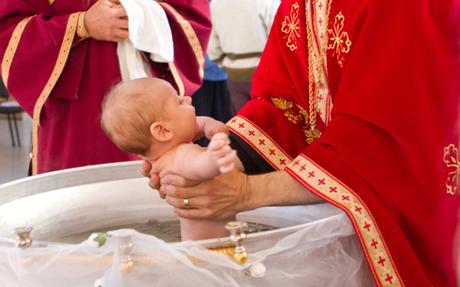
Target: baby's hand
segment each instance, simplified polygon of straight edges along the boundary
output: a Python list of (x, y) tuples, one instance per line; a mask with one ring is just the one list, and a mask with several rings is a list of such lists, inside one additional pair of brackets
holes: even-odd
[(225, 173), (229, 172), (234, 169), (235, 165), (236, 155), (236, 151), (231, 149), (230, 145), (230, 141), (227, 134), (223, 133), (217, 133), (212, 137), (210, 142), (208, 146), (208, 150), (210, 151), (212, 156), (216, 162), (220, 172)]
[(207, 123), (204, 128), (204, 133), (206, 137), (206, 138), (211, 139), (216, 135), (219, 133), (223, 133), (227, 136), (229, 132), (227, 126), (223, 123), (219, 121), (213, 120)]

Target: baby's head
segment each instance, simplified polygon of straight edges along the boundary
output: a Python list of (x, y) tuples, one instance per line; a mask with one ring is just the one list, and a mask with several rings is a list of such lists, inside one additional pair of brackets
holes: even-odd
[(152, 150), (163, 150), (160, 145), (172, 146), (176, 144), (193, 140), (195, 133), (195, 110), (190, 104), (190, 97), (178, 97), (177, 92), (168, 82), (155, 78), (144, 78), (122, 82), (113, 87), (104, 100), (102, 106), (101, 126), (110, 139), (120, 148), (125, 151), (147, 157), (152, 154)]

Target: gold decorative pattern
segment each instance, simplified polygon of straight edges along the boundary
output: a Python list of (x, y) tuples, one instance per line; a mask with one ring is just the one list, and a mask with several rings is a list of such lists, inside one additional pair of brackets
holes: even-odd
[(272, 103), (278, 108), (284, 111), (284, 116), (290, 121), (295, 124), (302, 120), (302, 115), (300, 114), (295, 114), (293, 110), (292, 111), (293, 103), (281, 98), (271, 98)]
[(170, 71), (175, 81), (178, 88), (178, 93), (180, 96), (184, 96), (185, 94), (185, 87), (183, 82), (174, 63), (173, 62), (168, 64), (169, 66)]
[(443, 159), (448, 169), (446, 184), (446, 192), (451, 195), (456, 195), (454, 194), (460, 193), (458, 189), (459, 185), (460, 171), (460, 162), (458, 149), (453, 143), (444, 148), (444, 154)]
[(283, 110), (291, 109), (293, 107), (293, 103), (286, 100), (282, 98), (271, 98), (271, 100), (275, 106)]
[(300, 26), (299, 13), (299, 3), (294, 3), (291, 7), (289, 16), (285, 16), (284, 20), (282, 23), (281, 32), (285, 33), (284, 37), (286, 40), (286, 45), (292, 52), (298, 48), (297, 43), (298, 38), (300, 38), (300, 29), (299, 24)]
[(331, 120), (332, 98), (330, 94), (328, 83), (327, 58), (327, 35), (330, 11), (332, 4), (332, 0), (321, 0), (311, 1), (305, 0), (305, 25), (307, 42), (308, 80), (308, 130), (303, 130), (307, 139), (307, 143), (310, 144), (321, 136), (321, 132), (317, 127), (317, 119), (318, 113), (326, 127)]
[(284, 110), (284, 116), (291, 122), (295, 124), (302, 122), (303, 126), (302, 125), (302, 130), (308, 144), (311, 144), (313, 141), (321, 136), (321, 132), (317, 129), (309, 129), (310, 123), (310, 118), (308, 112), (300, 105), (296, 104), (298, 111), (293, 110), (294, 104), (291, 102), (281, 98), (271, 98), (272, 103), (279, 109)]
[(240, 256), (242, 255), (235, 252), (235, 246), (233, 245), (229, 245), (231, 246), (223, 246), (208, 248), (208, 250), (214, 253), (219, 254), (225, 255), (229, 257), (236, 263), (241, 265), (245, 263), (247, 260), (247, 253), (245, 252), (246, 259), (245, 259)]
[(79, 14), (79, 11), (70, 15), (68, 21), (56, 63), (49, 79), (36, 102), (34, 107), (33, 114), (32, 155), (32, 173), (37, 175), (38, 165), (38, 131), (40, 123), (40, 115), (43, 107), (63, 70), (71, 48), (76, 31)]
[(51, 5), (56, 1), (54, 0), (48, 0), (50, 6)]
[(357, 234), (360, 240), (369, 265), (378, 286), (404, 286), (393, 260), (379, 229), (369, 209), (357, 194), (310, 159), (303, 155), (298, 155), (285, 170), (298, 180), (306, 187), (317, 195), (345, 211), (354, 225)]
[(8, 83), (10, 68), (20, 40), (23, 32), (31, 17), (28, 17), (19, 22), (15, 28), (8, 44), (3, 58), (1, 66), (2, 78), (4, 83), (6, 87), (8, 87)]
[(299, 110), (299, 113), (304, 117), (304, 121), (306, 126), (308, 125), (308, 120), (309, 116), (307, 111), (301, 106), (297, 104), (296, 105)]
[(341, 11), (335, 17), (333, 28), (328, 30), (329, 36), (330, 36), (329, 40), (330, 42), (328, 46), (328, 50), (334, 50), (333, 55), (336, 56), (339, 66), (343, 68), (344, 58), (344, 54), (348, 54), (350, 50), (352, 43), (347, 32), (343, 31), (345, 18)]
[(86, 13), (86, 11), (83, 11), (79, 13), (79, 15), (77, 25), (77, 34), (82, 40), (90, 37), (85, 25), (84, 20)]
[(313, 141), (321, 137), (321, 131), (315, 128), (316, 129), (304, 129), (304, 134), (307, 140), (306, 140), (308, 144), (314, 143), (313, 142)]
[(231, 131), (238, 135), (243, 139), (250, 145), (276, 169), (283, 170), (291, 161), (290, 156), (275, 143), (264, 131), (260, 129), (255, 125), (247, 119), (241, 116), (237, 116), (228, 121), (227, 125)]
[(316, 126), (317, 114), (317, 97), (315, 89), (315, 72), (321, 65), (318, 56), (315, 52), (315, 42), (313, 38), (315, 30), (313, 26), (314, 24), (312, 20), (313, 13), (307, 0), (305, 0), (306, 36), (307, 34), (308, 62), (308, 95), (309, 115), (308, 124), (310, 131), (306, 131), (305, 135), (307, 138), (307, 143), (310, 144), (316, 139), (320, 137), (321, 133), (317, 130)]
[(170, 12), (176, 19), (178, 21), (184, 32), (194, 53), (199, 66), (199, 74), (202, 79), (204, 75), (204, 64), (205, 62), (204, 53), (198, 38), (191, 24), (185, 19), (171, 6), (167, 3), (163, 2), (158, 2), (162, 7)]

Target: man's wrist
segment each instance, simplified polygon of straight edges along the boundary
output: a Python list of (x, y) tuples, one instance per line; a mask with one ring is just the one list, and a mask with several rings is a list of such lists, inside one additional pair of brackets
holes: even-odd
[(240, 196), (242, 197), (240, 211), (247, 211), (266, 206), (268, 205), (264, 200), (264, 194), (262, 194), (264, 189), (261, 185), (263, 183), (263, 179), (264, 175), (253, 175), (251, 176), (243, 173), (244, 177), (241, 184), (240, 191), (241, 189)]
[(302, 185), (285, 171), (277, 171), (258, 175), (248, 176), (248, 182), (246, 185), (246, 191), (248, 198), (246, 202), (248, 209), (245, 205), (245, 210), (269, 206), (303, 205), (321, 202), (322, 200), (309, 191)]

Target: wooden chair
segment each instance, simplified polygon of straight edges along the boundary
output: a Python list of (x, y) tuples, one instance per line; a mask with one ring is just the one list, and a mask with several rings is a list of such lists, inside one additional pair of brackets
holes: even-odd
[(0, 81), (0, 114), (3, 114), (7, 116), (11, 140), (13, 146), (21, 146), (21, 144), (17, 122), (17, 115), (20, 115), (23, 111), (23, 110), (16, 101), (9, 100), (9, 95), (2, 81)]

